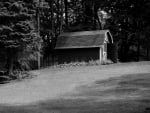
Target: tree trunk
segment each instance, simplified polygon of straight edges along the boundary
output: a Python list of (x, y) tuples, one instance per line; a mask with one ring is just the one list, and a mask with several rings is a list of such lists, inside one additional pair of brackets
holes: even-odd
[(128, 54), (129, 48), (129, 44), (128, 44), (126, 39), (125, 38), (123, 42), (122, 40), (122, 42), (120, 50), (120, 54), (119, 52), (120, 56), (120, 61), (125, 62), (129, 61)]
[(13, 72), (14, 63), (15, 55), (14, 51), (11, 49), (10, 49), (6, 52), (8, 52), (7, 55), (7, 72), (9, 76), (11, 76)]
[(93, 0), (92, 1), (92, 14), (93, 12), (92, 16), (93, 22), (93, 27), (94, 25), (93, 29), (96, 30), (96, 24), (95, 11), (95, 4)]
[(8, 74), (11, 75), (12, 75), (13, 71), (13, 69), (14, 59), (12, 58), (11, 57), (9, 62), (8, 69)]
[(61, 11), (60, 16), (60, 29), (59, 33), (61, 33), (63, 29), (63, 20), (64, 22), (63, 13), (63, 0), (61, 0), (61, 7), (60, 5), (61, 10), (60, 13)]
[(99, 29), (102, 30), (102, 25), (97, 15), (98, 25), (99, 23)]
[[(37, 13), (37, 33), (40, 38), (40, 1), (42, 0), (38, 0), (38, 4)], [(38, 57), (37, 55), (38, 59), (38, 68), (39, 70), (41, 65), (40, 62), (41, 64), (40, 57), (40, 44), (38, 47)]]
[(137, 61), (141, 60), (140, 59), (140, 37), (138, 35), (138, 39), (137, 48)]
[(52, 31), (51, 35), (53, 35), (54, 29), (54, 7), (53, 6), (54, 0), (51, 0), (51, 31)]
[(124, 53), (125, 57), (124, 58), (125, 63), (126, 62), (130, 60), (128, 53), (129, 51), (129, 45), (126, 41), (125, 46), (124, 50), (125, 48)]
[(54, 42), (54, 36), (55, 38), (54, 34), (55, 32), (54, 23), (55, 25), (54, 20), (54, 8), (53, 3), (54, 5), (54, 0), (51, 0), (51, 32), (52, 30), (51, 34), (51, 38), (50, 47), (51, 51), (50, 49), (51, 53), (52, 62), (53, 64), (53, 56)]
[(101, 29), (102, 31), (102, 26), (101, 17), (99, 13), (99, 9), (97, 9), (96, 11), (96, 15), (98, 22), (100, 31)]
[(147, 59), (149, 62), (149, 48), (147, 48)]
[(65, 20), (66, 28), (68, 28), (68, 1), (66, 0), (64, 0), (65, 8)]
[[(60, 19), (59, 16), (60, 18), (59, 14), (60, 10), (60, 6), (59, 1), (61, 0), (57, 0), (57, 25), (58, 23), (57, 30), (57, 34), (60, 34)], [(58, 26), (59, 26), (59, 27), (58, 28)]]

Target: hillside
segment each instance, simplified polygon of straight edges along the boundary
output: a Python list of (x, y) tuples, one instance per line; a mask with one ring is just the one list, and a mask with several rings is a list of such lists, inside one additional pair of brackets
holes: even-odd
[(98, 113), (102, 112), (103, 113), (136, 113), (149, 112), (150, 100), (150, 62), (141, 62), (137, 63), (128, 63), (120, 64), (122, 63), (117, 64), (97, 66), (89, 66), (58, 68), (48, 68), (30, 72), (39, 76), (32, 79), (27, 79), (23, 81), (10, 83), (5, 85), (0, 86), (0, 113), (19, 113), (24, 111), (24, 113), (85, 113), (92, 113), (90, 112)]

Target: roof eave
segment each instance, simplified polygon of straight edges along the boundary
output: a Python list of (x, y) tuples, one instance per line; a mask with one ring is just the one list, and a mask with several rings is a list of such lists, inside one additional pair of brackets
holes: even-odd
[(99, 48), (103, 46), (101, 45), (97, 45), (99, 46), (80, 46), (68, 47), (56, 47), (55, 50), (66, 49), (75, 49), (88, 48)]

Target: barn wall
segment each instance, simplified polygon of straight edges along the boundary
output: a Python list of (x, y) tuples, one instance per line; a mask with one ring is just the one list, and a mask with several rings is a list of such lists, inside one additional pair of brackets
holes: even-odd
[(56, 52), (59, 65), (60, 64), (67, 62), (65, 63), (67, 63), (79, 61), (79, 62), (81, 61), (85, 61), (87, 62), (91, 60), (98, 60), (99, 58), (99, 48), (83, 48), (78, 49), (71, 49), (57, 50)]

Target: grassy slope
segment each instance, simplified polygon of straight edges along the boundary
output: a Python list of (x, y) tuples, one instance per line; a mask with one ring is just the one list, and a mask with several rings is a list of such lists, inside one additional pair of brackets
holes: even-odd
[[(62, 98), (53, 100), (49, 100), (38, 103), (34, 105), (18, 106), (7, 106), (1, 105), (0, 108), (0, 113), (150, 113), (150, 73), (139, 73), (139, 75), (136, 71), (136, 74), (132, 73), (133, 74), (126, 74), (120, 77), (114, 77), (104, 80), (96, 80), (95, 82), (85, 85), (78, 86), (74, 91), (66, 95)], [(130, 65), (132, 64), (123, 64), (122, 70), (123, 68)], [(142, 66), (143, 67), (148, 64), (143, 63), (141, 64), (137, 64)], [(120, 65), (113, 67), (116, 68), (122, 66), (122, 64), (118, 64)], [(121, 69), (120, 72), (121, 74)]]

